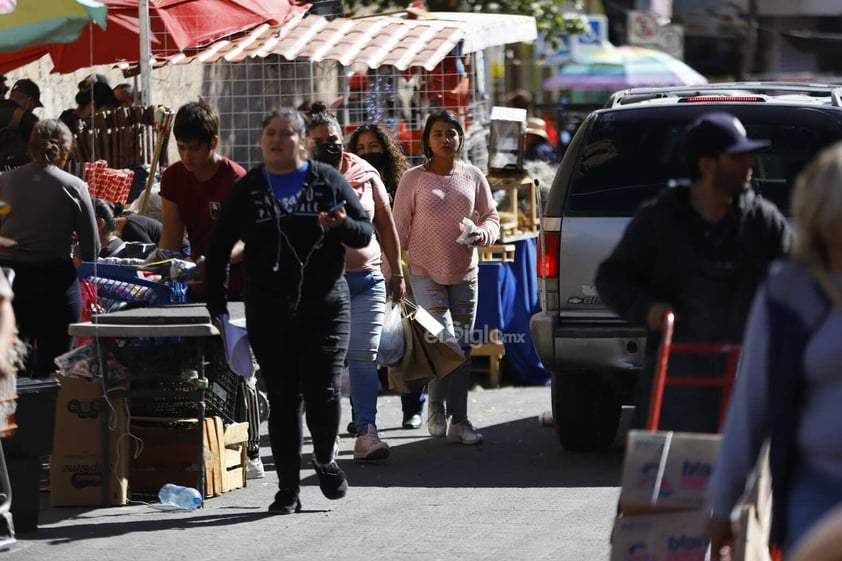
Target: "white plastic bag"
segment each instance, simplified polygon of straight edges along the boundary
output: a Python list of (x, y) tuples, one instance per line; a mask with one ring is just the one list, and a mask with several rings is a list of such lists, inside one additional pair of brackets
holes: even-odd
[(460, 231), (460, 235), (455, 242), (465, 245), (476, 245), (480, 238), (481, 234), (478, 226), (469, 218), (465, 217), (462, 220), (459, 226)]
[(398, 363), (403, 357), (405, 350), (405, 342), (403, 330), (402, 315), (401, 307), (390, 300), (386, 305), (384, 320), (376, 361), (379, 366), (386, 366)]

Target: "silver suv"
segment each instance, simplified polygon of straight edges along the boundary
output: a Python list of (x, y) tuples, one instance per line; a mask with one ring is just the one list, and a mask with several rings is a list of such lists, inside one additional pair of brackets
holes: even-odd
[(561, 444), (568, 450), (589, 451), (607, 448), (616, 439), (622, 404), (632, 404), (633, 389), (643, 358), (646, 337), (642, 326), (624, 323), (602, 303), (593, 285), (598, 264), (609, 255), (638, 206), (669, 186), (688, 182), (680, 151), (683, 129), (700, 113), (716, 110), (731, 112), (743, 122), (751, 138), (771, 139), (771, 146), (758, 152), (752, 186), (788, 214), (789, 193), (796, 175), (822, 148), (842, 138), (842, 86), (768, 82), (747, 82), (688, 87), (638, 88), (614, 93), (604, 107), (591, 113), (579, 127), (563, 158), (544, 205), (539, 255), (539, 276), (542, 280), (542, 311), (532, 317), (530, 329), (535, 348), (544, 365), (552, 371), (552, 402), (554, 422)]

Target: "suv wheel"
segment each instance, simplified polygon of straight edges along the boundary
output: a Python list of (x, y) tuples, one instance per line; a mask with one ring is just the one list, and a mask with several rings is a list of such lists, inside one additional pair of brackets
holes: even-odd
[(552, 385), (551, 390), (553, 417), (556, 431), (561, 444), (566, 450), (580, 452), (589, 452), (607, 450), (616, 439), (621, 413), (621, 406), (614, 391), (596, 375), (590, 372), (568, 373), (560, 373), (553, 371), (552, 376)]

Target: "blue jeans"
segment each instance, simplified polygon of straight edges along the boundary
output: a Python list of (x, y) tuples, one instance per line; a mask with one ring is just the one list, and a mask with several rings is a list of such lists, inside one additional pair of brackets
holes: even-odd
[(460, 422), (467, 418), (467, 398), (471, 383), (470, 343), (477, 310), (478, 288), (478, 280), (476, 276), (470, 280), (454, 285), (440, 285), (428, 277), (413, 274), (410, 267), (410, 280), (416, 304), (422, 307), (443, 324), (446, 330), (457, 338), (465, 353), (467, 361), (455, 371), (443, 379), (432, 379), (428, 385), (428, 397), (431, 407), (435, 405), (444, 405), (452, 422)]
[(386, 295), (385, 283), (383, 275), (379, 272), (346, 272), (345, 276), (348, 283), (351, 297), (351, 332), (347, 360), (349, 371), (351, 398), (357, 434), (365, 434), (369, 425), (376, 425), (377, 401), (380, 386), (376, 358), (384, 319)]

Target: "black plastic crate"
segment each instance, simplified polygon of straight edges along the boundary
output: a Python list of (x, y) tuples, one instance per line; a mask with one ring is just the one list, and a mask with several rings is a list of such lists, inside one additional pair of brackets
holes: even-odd
[[(196, 379), (186, 380), (179, 377), (170, 377), (156, 378), (149, 377), (132, 379), (130, 383), (132, 394), (130, 398), (130, 410), (133, 416), (188, 417), (196, 417), (197, 407), (196, 395), (197, 383)], [(238, 376), (229, 370), (215, 371), (208, 369), (206, 373), (208, 387), (204, 394), (206, 405), (206, 415), (222, 417), (225, 422), (235, 422), (235, 414), (238, 386)], [(158, 395), (135, 395), (140, 392), (150, 392)]]
[[(198, 389), (195, 382), (183, 380), (177, 377), (162, 378), (146, 377), (148, 378), (131, 379), (130, 384), (130, 412), (134, 416), (169, 417), (180, 418), (197, 416), (197, 396), (194, 392)], [(146, 392), (152, 394), (147, 396)]]
[(17, 407), (15, 415), (15, 421), (18, 427), (13, 435), (3, 440), (3, 448), (7, 459), (24, 458), (35, 458), (52, 453), (56, 413), (56, 404), (60, 383), (57, 379), (49, 378), (30, 378), (18, 377), (17, 382)]
[(172, 378), (179, 378), (183, 372), (194, 369), (197, 353), (194, 341), (188, 339), (182, 342), (166, 342), (162, 343), (152, 342), (117, 347), (114, 351), (115, 358), (128, 369), (131, 379), (171, 377)]
[[(196, 415), (196, 398), (191, 393), (197, 391), (196, 372), (196, 349), (194, 341), (184, 342), (126, 346), (115, 351), (119, 361), (129, 369), (131, 391), (157, 392), (162, 395), (132, 395), (130, 399), (130, 409), (135, 416), (192, 417)], [(221, 341), (211, 340), (205, 347), (205, 375), (208, 385), (205, 397), (207, 415), (220, 416), (227, 422), (234, 422), (239, 386), (239, 377), (229, 369), (224, 357)]]

